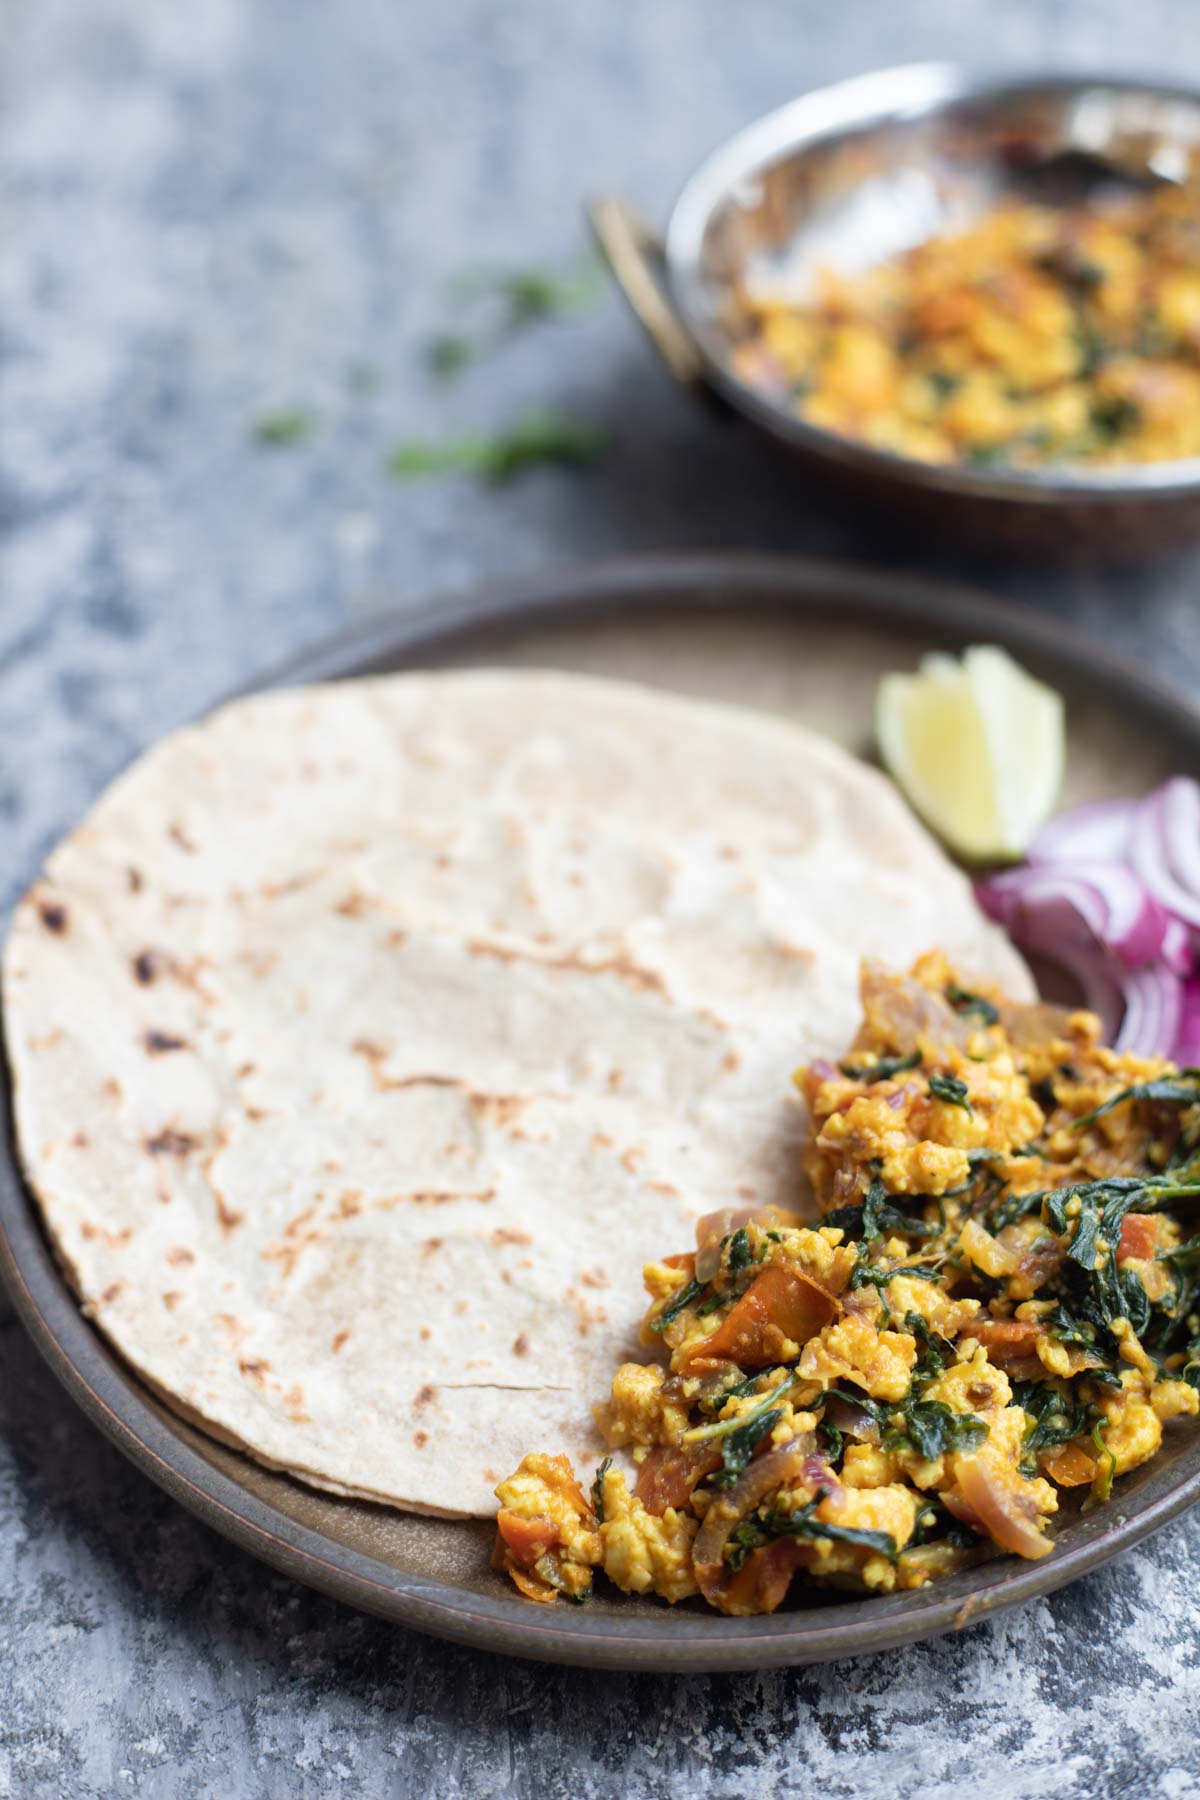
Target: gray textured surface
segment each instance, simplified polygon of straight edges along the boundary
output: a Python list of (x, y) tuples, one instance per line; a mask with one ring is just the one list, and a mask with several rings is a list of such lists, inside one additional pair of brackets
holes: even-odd
[[(448, 276), (480, 259), (562, 260), (580, 244), (579, 196), (615, 184), (660, 216), (689, 166), (719, 135), (803, 86), (872, 65), (941, 53), (1033, 67), (1110, 64), (1200, 79), (1200, 26), (1191, 0), (897, 0), (889, 5), (808, 0), (451, 0), (0, 0), (0, 792), (6, 895), (107, 774), (152, 735), (348, 616), (485, 574), (633, 547), (739, 545), (902, 557), (878, 532), (820, 516), (757, 448), (695, 414), (658, 376), (616, 303), (529, 337), (446, 394), (423, 375), (418, 358)], [(813, 1673), (670, 1683), (539, 1671), (458, 1652), (360, 1618), (269, 1575), (173, 1508), (75, 1414), (0, 1306), (0, 1795), (553, 1795), (893, 1794), (947, 1800), (976, 1785), (999, 1797), (1198, 1794), (1200, 1518), (1174, 1525), (1141, 1551), (1027, 1613), (887, 1658)], [(399, 487), (380, 472), (386, 445), (414, 432), (499, 423), (524, 406), (577, 407), (612, 430), (610, 456), (583, 476), (550, 471), (490, 494), (453, 480)], [(1191, 683), (1200, 677), (1196, 558), (1178, 558), (1139, 578), (958, 569), (1079, 618)], [(321, 415), (312, 443), (270, 453), (248, 441), (262, 413), (298, 405)], [(346, 370), (366, 360), (382, 374), (371, 397), (352, 393)]]

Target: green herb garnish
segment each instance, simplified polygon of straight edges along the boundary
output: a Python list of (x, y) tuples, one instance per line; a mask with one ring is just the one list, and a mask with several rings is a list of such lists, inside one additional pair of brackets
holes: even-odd
[(264, 446), (283, 447), (299, 443), (311, 436), (316, 426), (316, 416), (310, 412), (298, 410), (264, 417), (256, 423), (253, 434), (256, 441)]
[(530, 415), (509, 431), (491, 438), (473, 435), (439, 442), (418, 441), (397, 446), (388, 457), (389, 472), (402, 479), (457, 472), (470, 473), (489, 483), (503, 483), (525, 469), (544, 464), (580, 465), (593, 461), (603, 448), (604, 436), (595, 428), (548, 412)]

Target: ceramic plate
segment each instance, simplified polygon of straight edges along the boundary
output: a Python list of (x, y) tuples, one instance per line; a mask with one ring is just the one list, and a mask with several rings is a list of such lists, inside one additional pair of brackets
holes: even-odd
[[(71, 1396), (139, 1467), (210, 1525), (277, 1568), (360, 1608), (461, 1642), (509, 1654), (606, 1668), (699, 1671), (802, 1664), (885, 1648), (956, 1626), (1052, 1590), (1138, 1541), (1200, 1497), (1200, 1432), (1176, 1429), (1157, 1458), (1121, 1482), (1111, 1506), (1061, 1516), (1053, 1555), (1035, 1563), (999, 1558), (927, 1589), (868, 1599), (817, 1598), (764, 1618), (727, 1619), (691, 1603), (674, 1609), (608, 1592), (584, 1608), (531, 1606), (488, 1566), (491, 1525), (426, 1519), (316, 1492), (208, 1439), (161, 1407), (85, 1321), (56, 1266), (16, 1167), (8, 1129), (0, 1164), (0, 1267), (24, 1323)], [(611, 563), (440, 600), (349, 632), (277, 674), (277, 684), (347, 678), (389, 669), (486, 663), (551, 666), (642, 680), (665, 688), (791, 714), (861, 754), (869, 754), (872, 695), (881, 671), (909, 666), (924, 649), (998, 642), (1066, 695), (1069, 705), (1068, 801), (1143, 791), (1170, 771), (1200, 772), (1200, 712), (1156, 681), (1039, 614), (943, 585), (815, 562), (712, 556)]]

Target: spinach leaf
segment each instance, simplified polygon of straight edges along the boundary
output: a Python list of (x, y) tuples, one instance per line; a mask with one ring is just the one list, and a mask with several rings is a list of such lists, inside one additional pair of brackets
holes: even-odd
[(908, 1054), (891, 1058), (880, 1058), (874, 1066), (863, 1066), (845, 1062), (838, 1065), (842, 1073), (847, 1079), (875, 1082), (893, 1078), (897, 1074), (921, 1066), (921, 1054), (918, 1049)]
[(592, 1508), (598, 1524), (602, 1524), (604, 1520), (603, 1484), (605, 1475), (612, 1465), (613, 1458), (607, 1455), (602, 1461), (597, 1469), (592, 1486)]
[(974, 1414), (959, 1414), (940, 1401), (914, 1400), (903, 1407), (904, 1425), (894, 1428), (885, 1435), (884, 1442), (887, 1448), (910, 1448), (931, 1462), (946, 1453), (976, 1449), (988, 1435), (988, 1425)]
[(969, 1098), (967, 1084), (959, 1077), (940, 1074), (935, 1074), (929, 1077), (928, 1085), (930, 1094), (943, 1102), (960, 1107), (973, 1117), (973, 1108)]
[(966, 1015), (975, 1014), (983, 1026), (992, 1026), (999, 1023), (1000, 1015), (997, 1009), (990, 1001), (952, 983), (945, 991), (945, 997), (956, 1012)]
[(1081, 1130), (1126, 1103), (1140, 1101), (1189, 1106), (1200, 1102), (1200, 1095), (1195, 1079), (1189, 1082), (1168, 1078), (1160, 1078), (1131, 1086), (1114, 1095), (1100, 1106), (1074, 1121), (1073, 1129)]
[(823, 1217), (822, 1224), (843, 1229), (849, 1239), (863, 1238), (868, 1240), (888, 1232), (899, 1232), (907, 1236), (924, 1237), (936, 1235), (943, 1227), (938, 1223), (929, 1223), (904, 1214), (893, 1205), (881, 1181), (877, 1179), (871, 1184), (863, 1203), (837, 1209)]
[(689, 1306), (702, 1294), (706, 1292), (706, 1286), (698, 1282), (693, 1278), (677, 1291), (654, 1318), (648, 1321), (649, 1329), (656, 1333), (661, 1333), (683, 1310)]
[(1037, 1457), (1041, 1451), (1075, 1439), (1088, 1429), (1094, 1416), (1094, 1409), (1076, 1399), (1069, 1391), (1065, 1393), (1048, 1384), (1029, 1381), (1013, 1383), (1013, 1401), (1026, 1412), (1026, 1423), (1019, 1466), (1022, 1475), (1033, 1476), (1037, 1471)]
[(748, 1232), (744, 1227), (736, 1231), (728, 1241), (727, 1267), (730, 1273), (738, 1273), (751, 1265), (755, 1258)]
[(1112, 1421), (1106, 1419), (1100, 1419), (1094, 1425), (1091, 1436), (1099, 1456), (1107, 1459), (1107, 1469), (1096, 1488), (1097, 1501), (1104, 1502), (1109, 1499), (1116, 1470), (1116, 1454), (1108, 1448), (1104, 1437)]
[(954, 1354), (953, 1345), (934, 1331), (925, 1318), (919, 1313), (910, 1310), (904, 1317), (904, 1329), (916, 1338), (920, 1347), (913, 1373), (915, 1381), (928, 1381), (940, 1374)]
[(763, 1518), (763, 1527), (769, 1537), (773, 1538), (785, 1535), (814, 1540), (824, 1539), (867, 1548), (884, 1555), (893, 1563), (898, 1559), (900, 1548), (890, 1533), (842, 1526), (821, 1520), (815, 1517), (817, 1508), (829, 1490), (820, 1490), (813, 1500), (792, 1513), (770, 1512)]
[(941, 1269), (923, 1264), (904, 1264), (892, 1267), (876, 1265), (862, 1259), (861, 1255), (850, 1275), (848, 1286), (853, 1291), (868, 1285), (880, 1289), (885, 1288), (896, 1276), (906, 1276), (937, 1283), (941, 1280)]
[(723, 1489), (732, 1487), (746, 1468), (757, 1446), (770, 1432), (783, 1416), (783, 1409), (779, 1407), (761, 1413), (748, 1415), (746, 1422), (730, 1433), (724, 1442), (722, 1468), (711, 1477), (712, 1486)]

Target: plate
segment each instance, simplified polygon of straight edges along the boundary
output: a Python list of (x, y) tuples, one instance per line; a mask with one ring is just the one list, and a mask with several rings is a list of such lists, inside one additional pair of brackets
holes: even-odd
[[(691, 1672), (798, 1665), (892, 1647), (1045, 1594), (1131, 1546), (1200, 1497), (1200, 1432), (1177, 1431), (1154, 1461), (1124, 1479), (1111, 1506), (1063, 1516), (1054, 1554), (1033, 1564), (1000, 1558), (924, 1590), (868, 1599), (822, 1596), (770, 1617), (726, 1619), (690, 1603), (678, 1608), (606, 1593), (584, 1608), (539, 1608), (519, 1599), (488, 1564), (491, 1526), (420, 1518), (314, 1491), (207, 1438), (162, 1407), (86, 1322), (58, 1270), (17, 1170), (7, 1123), (0, 1165), (0, 1268), (19, 1315), (69, 1394), (129, 1458), (207, 1524), (284, 1572), (364, 1610), (467, 1644), (514, 1655), (604, 1668)], [(953, 587), (842, 565), (733, 556), (621, 561), (484, 589), (363, 625), (299, 659), (266, 684), (296, 684), (419, 666), (535, 664), (643, 680), (667, 688), (794, 714), (856, 751), (869, 753), (872, 692), (882, 670), (910, 665), (923, 649), (995, 641), (1065, 693), (1071, 714), (1067, 801), (1142, 791), (1172, 770), (1200, 772), (1200, 713), (1183, 697), (1048, 618)]]

